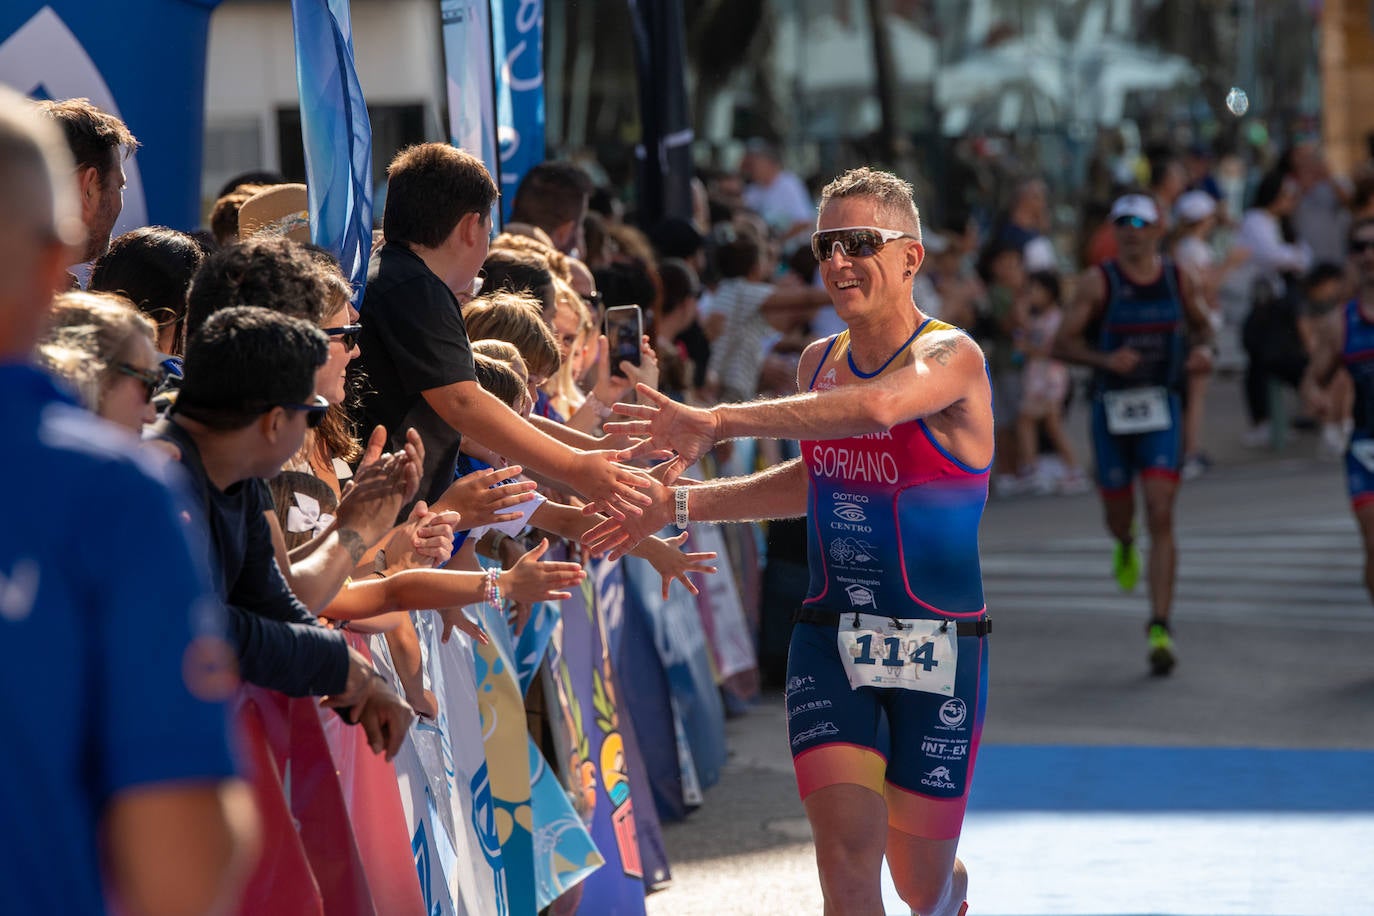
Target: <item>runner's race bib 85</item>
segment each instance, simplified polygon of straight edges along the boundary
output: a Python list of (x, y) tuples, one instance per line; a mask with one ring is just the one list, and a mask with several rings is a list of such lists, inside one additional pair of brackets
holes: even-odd
[(953, 696), (958, 652), (957, 627), (953, 621), (921, 620), (897, 620), (877, 615), (859, 614), (856, 627), (853, 615), (846, 613), (841, 618), (837, 631), (838, 650), (852, 689), (866, 686), (907, 689), (949, 696)]
[(1149, 387), (1115, 391), (1102, 392), (1108, 430), (1112, 435), (1126, 435), (1153, 432), (1169, 429), (1173, 423), (1167, 391), (1162, 387)]

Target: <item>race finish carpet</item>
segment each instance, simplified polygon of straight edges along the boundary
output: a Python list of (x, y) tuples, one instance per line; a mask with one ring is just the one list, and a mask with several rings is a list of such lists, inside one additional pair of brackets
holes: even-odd
[[(984, 745), (977, 760), (975, 783), (959, 851), (971, 874), (968, 916), (1293, 916), (1374, 913), (1374, 751)], [(889, 914), (907, 915), (884, 864), (884, 897)]]

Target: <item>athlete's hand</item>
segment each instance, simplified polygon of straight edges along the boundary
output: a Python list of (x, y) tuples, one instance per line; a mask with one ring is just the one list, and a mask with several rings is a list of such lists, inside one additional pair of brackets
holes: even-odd
[(1189, 374), (1202, 375), (1210, 373), (1213, 368), (1213, 348), (1209, 345), (1204, 344), (1192, 347), (1185, 365), (1185, 369)]
[(690, 466), (717, 443), (719, 432), (719, 419), (714, 411), (688, 406), (672, 399), (652, 388), (641, 384), (635, 388), (644, 403), (638, 404), (618, 403), (614, 405), (614, 412), (635, 419), (605, 423), (603, 427), (607, 433), (621, 433), (644, 439), (630, 450), (630, 456), (641, 456), (656, 450), (671, 449), (683, 458)]
[(651, 505), (644, 509), (640, 515), (606, 519), (585, 533), (581, 539), (594, 555), (607, 554), (612, 561), (620, 559), (648, 537), (673, 521), (673, 492), (657, 480), (652, 478), (646, 494), (651, 500)]
[(1141, 356), (1139, 352), (1129, 347), (1122, 347), (1107, 355), (1106, 362), (1106, 370), (1118, 375), (1128, 375), (1136, 370), (1141, 362)]

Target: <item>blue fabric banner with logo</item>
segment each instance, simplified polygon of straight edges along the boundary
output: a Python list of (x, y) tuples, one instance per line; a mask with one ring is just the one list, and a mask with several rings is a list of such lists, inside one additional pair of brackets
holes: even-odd
[(210, 13), (219, 0), (120, 0), (8, 0), (0, 5), (0, 83), (35, 98), (56, 99), (83, 97), (123, 120), (143, 146), (124, 165), (126, 180), (124, 208), (113, 232), (117, 234), (152, 223), (190, 231), (200, 224), (200, 189), (206, 45)]
[(525, 174), (545, 158), (545, 126), (546, 122), (543, 59), (544, 0), (491, 0), (492, 22), (492, 40), (495, 61), (496, 101), (503, 221), (509, 221), (515, 193)]
[(369, 117), (355, 68), (349, 0), (292, 0), (293, 32), (309, 205), (311, 241), (335, 254), (353, 286), (355, 304), (361, 302), (372, 245), (372, 134)]
[(441, 26), (446, 72), (450, 143), (480, 158), (494, 178), (499, 177), (492, 42), (492, 10), (487, 0), (441, 0)]

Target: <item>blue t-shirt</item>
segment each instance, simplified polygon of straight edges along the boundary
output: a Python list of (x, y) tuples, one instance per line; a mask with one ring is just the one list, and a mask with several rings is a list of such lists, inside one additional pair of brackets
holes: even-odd
[(105, 911), (97, 852), (98, 827), (111, 799), (128, 789), (166, 781), (219, 780), (234, 774), (223, 705), (195, 698), (183, 675), (191, 645), (223, 645), (223, 611), (213, 596), (198, 533), (186, 522), (187, 503), (176, 465), (140, 454), (134, 437), (74, 406), (45, 375), (28, 365), (0, 364), (0, 428), (5, 429), (8, 491), (0, 506), (0, 637), (7, 654), (0, 671), (0, 729), (6, 738), (0, 748), (0, 870), (5, 914), (98, 913)]

